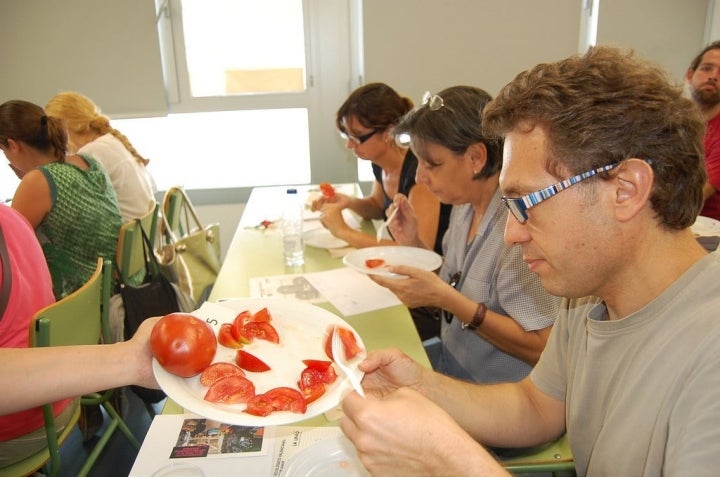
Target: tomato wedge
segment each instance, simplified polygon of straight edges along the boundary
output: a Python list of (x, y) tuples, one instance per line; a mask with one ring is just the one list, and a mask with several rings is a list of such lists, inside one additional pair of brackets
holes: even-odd
[(253, 314), (250, 321), (255, 322), (270, 322), (272, 319), (271, 315), (267, 307), (265, 307), (255, 312), (257, 313)]
[(265, 417), (275, 411), (290, 411), (296, 413), (305, 413), (307, 409), (307, 403), (302, 393), (296, 389), (287, 387), (274, 388), (263, 394), (257, 395), (248, 401), (245, 412), (253, 415)]
[(286, 410), (295, 413), (305, 413), (307, 408), (305, 399), (298, 389), (287, 387), (278, 387), (272, 389), (265, 393), (272, 404), (275, 410)]
[(245, 376), (244, 372), (237, 365), (227, 362), (216, 362), (207, 367), (201, 374), (200, 379), (200, 383), (204, 386), (208, 387), (220, 379), (230, 376)]
[(319, 383), (312, 387), (301, 389), (301, 392), (305, 400), (306, 404), (309, 404), (315, 401), (323, 395), (324, 395), (326, 391), (326, 387), (323, 383)]
[(307, 367), (313, 369), (323, 372), (327, 370), (327, 368), (331, 366), (332, 362), (333, 361), (309, 359), (303, 360), (303, 362)]
[(326, 182), (322, 182), (319, 184), (319, 188), (322, 194), (325, 198), (331, 199), (335, 196), (336, 192), (335, 189), (330, 183)]
[[(349, 329), (342, 327), (337, 327), (338, 333), (339, 331), (345, 354), (345, 359), (351, 359), (357, 355), (362, 351), (353, 332)], [(329, 326), (326, 335), (324, 345), (325, 353), (329, 358), (334, 360), (332, 353), (332, 335), (334, 331), (334, 326)]]
[(231, 404), (240, 403), (247, 403), (255, 394), (255, 388), (253, 382), (242, 376), (229, 376), (217, 380), (208, 390), (204, 399), (210, 402)]
[(245, 324), (244, 328), (245, 335), (251, 339), (261, 339), (275, 343), (279, 343), (279, 336), (275, 328), (269, 322), (252, 322)]
[(376, 258), (370, 258), (372, 259), (367, 259), (365, 260), (365, 264), (367, 268), (377, 268), (382, 266), (386, 263), (384, 259)]
[(248, 402), (245, 411), (246, 413), (257, 416), (262, 417), (268, 416), (270, 414), (275, 410), (270, 399), (264, 394), (259, 394), (251, 398)]
[(262, 372), (269, 371), (271, 368), (263, 361), (259, 358), (248, 352), (243, 350), (238, 350), (236, 357), (236, 364), (241, 368), (248, 371), (253, 372)]
[(236, 338), (234, 329), (232, 324), (227, 323), (223, 323), (220, 327), (217, 338), (218, 342), (223, 346), (234, 349), (239, 349), (244, 345)]

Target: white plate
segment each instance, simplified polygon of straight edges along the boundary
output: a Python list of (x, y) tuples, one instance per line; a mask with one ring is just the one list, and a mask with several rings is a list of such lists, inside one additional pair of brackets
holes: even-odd
[(306, 231), (303, 235), (304, 240), (306, 244), (318, 248), (331, 249), (347, 247), (349, 244), (345, 241), (334, 236), (329, 230), (324, 227), (319, 227), (314, 229)]
[[(217, 333), (222, 323), (231, 322), (239, 312), (246, 310), (255, 312), (267, 306), (272, 318), (272, 323), (281, 338), (279, 344), (257, 339), (242, 348), (259, 357), (271, 367), (270, 371), (260, 373), (246, 372), (246, 377), (252, 381), (258, 395), (278, 386), (296, 387), (305, 364), (301, 360), (308, 359), (329, 360), (323, 349), (328, 327), (332, 325), (342, 326), (354, 331), (348, 323), (331, 312), (305, 302), (281, 298), (242, 298), (227, 300), (217, 304), (206, 303), (192, 314), (207, 321)], [(336, 366), (338, 379), (327, 387), (326, 393), (314, 402), (308, 404), (306, 413), (299, 414), (288, 411), (277, 411), (265, 417), (254, 416), (243, 412), (246, 404), (223, 404), (207, 402), (203, 398), (208, 388), (200, 384), (199, 375), (191, 378), (181, 378), (166, 371), (153, 359), (153, 371), (158, 382), (167, 395), (186, 410), (204, 417), (217, 420), (224, 423), (247, 426), (283, 425), (307, 419), (323, 413), (337, 406), (346, 392), (352, 388), (350, 382)], [(213, 362), (223, 361), (234, 362), (236, 350), (219, 345)], [(364, 374), (356, 368), (357, 363), (365, 357), (364, 351), (349, 362), (360, 378)], [(359, 347), (366, 349), (360, 336), (355, 332)]]
[[(399, 246), (379, 246), (359, 249), (351, 252), (343, 257), (343, 263), (348, 266), (362, 273), (393, 277), (402, 277), (403, 275), (395, 274), (388, 271), (386, 267), (388, 265), (405, 265), (432, 271), (438, 269), (442, 264), (442, 257), (433, 251), (417, 247)], [(381, 259), (385, 261), (385, 266), (374, 268), (367, 267), (365, 263), (369, 259)]]
[(281, 476), (286, 477), (369, 477), (369, 474), (360, 461), (351, 442), (344, 435), (339, 437), (325, 439), (301, 451), (290, 459), (287, 466)]
[(702, 236), (715, 235), (720, 235), (720, 221), (714, 219), (709, 217), (702, 216), (698, 216), (695, 222), (691, 227), (692, 232), (696, 235)]

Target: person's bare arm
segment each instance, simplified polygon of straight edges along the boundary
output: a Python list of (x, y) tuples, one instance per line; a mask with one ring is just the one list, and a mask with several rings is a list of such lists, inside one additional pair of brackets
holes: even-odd
[(36, 169), (28, 172), (23, 178), (17, 188), (11, 205), (26, 218), (34, 229), (38, 227), (52, 208), (52, 202), (49, 185), (45, 177), (42, 172)]
[(151, 369), (151, 354), (148, 344), (149, 336), (157, 318), (152, 318), (144, 321), (132, 339), (128, 341), (105, 345), (70, 346), (37, 348), (0, 348), (0, 386), (3, 390), (0, 400), (0, 416), (62, 399), (110, 388), (133, 384), (154, 388), (158, 387)]

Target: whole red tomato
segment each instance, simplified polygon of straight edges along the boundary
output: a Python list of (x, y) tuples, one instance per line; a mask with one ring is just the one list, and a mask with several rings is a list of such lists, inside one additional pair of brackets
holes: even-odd
[(215, 355), (217, 344), (214, 332), (208, 324), (195, 316), (185, 313), (171, 313), (160, 319), (153, 328), (150, 339), (150, 347), (153, 355), (162, 367), (168, 372), (185, 378), (195, 376), (204, 370), (211, 362)]

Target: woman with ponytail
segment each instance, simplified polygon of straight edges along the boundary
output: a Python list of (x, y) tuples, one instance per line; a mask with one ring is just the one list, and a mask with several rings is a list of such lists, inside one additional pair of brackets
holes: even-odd
[(106, 172), (98, 162), (86, 154), (68, 155), (67, 135), (64, 123), (61, 119), (47, 116), (41, 107), (27, 101), (13, 100), (0, 104), (0, 148), (21, 180), (11, 205), (24, 216), (33, 228), (43, 250), (51, 274), (55, 298), (59, 299), (73, 292), (88, 280), (96, 268), (98, 256), (114, 260), (119, 231), (122, 221), (115, 192)]
[(124, 221), (132, 220), (146, 214), (154, 202), (155, 182), (146, 167), (149, 160), (140, 155), (127, 138), (110, 124), (109, 118), (101, 113), (101, 109), (89, 98), (77, 92), (62, 92), (50, 99), (45, 108), (46, 115), (64, 120), (67, 129), (70, 152), (89, 155), (99, 162), (107, 172), (117, 195), (119, 207)]

